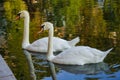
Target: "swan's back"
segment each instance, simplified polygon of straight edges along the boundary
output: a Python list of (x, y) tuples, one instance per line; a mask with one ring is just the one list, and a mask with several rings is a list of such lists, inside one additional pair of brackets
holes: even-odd
[[(47, 52), (48, 46), (48, 37), (44, 37), (46, 38), (39, 39), (33, 42), (33, 43), (26, 47), (27, 50), (37, 52)], [(66, 49), (71, 48), (71, 47), (66, 40), (58, 38), (59, 37), (53, 37), (53, 50), (54, 52), (58, 51), (62, 51)]]
[(102, 62), (103, 61), (102, 57), (103, 58), (105, 54), (106, 56), (106, 53), (102, 51), (98, 50), (94, 48), (92, 48), (85, 46), (79, 46), (77, 47), (73, 47), (64, 51), (56, 56), (56, 57), (53, 58), (55, 59), (52, 59), (53, 62), (61, 64), (77, 65), (83, 65), (89, 63), (95, 63)]

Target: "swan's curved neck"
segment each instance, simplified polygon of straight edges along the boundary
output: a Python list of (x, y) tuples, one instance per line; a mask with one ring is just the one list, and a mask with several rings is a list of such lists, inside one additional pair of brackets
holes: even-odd
[(53, 54), (53, 37), (54, 31), (52, 30), (54, 30), (52, 26), (49, 30), (48, 45), (48, 49), (47, 58), (50, 62), (52, 58), (53, 60), (54, 55)]
[(28, 15), (26, 14), (24, 18), (24, 28), (23, 37), (22, 48), (24, 49), (30, 44), (29, 41), (29, 13)]

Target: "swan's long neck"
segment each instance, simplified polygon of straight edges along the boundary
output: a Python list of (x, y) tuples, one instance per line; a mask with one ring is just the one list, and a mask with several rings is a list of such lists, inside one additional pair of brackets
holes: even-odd
[(24, 19), (24, 28), (23, 37), (22, 48), (24, 49), (30, 44), (29, 41), (29, 14), (26, 14), (25, 18)]
[(52, 26), (49, 30), (48, 45), (48, 49), (47, 58), (50, 62), (51, 60), (51, 58), (52, 60), (54, 56), (53, 53), (53, 36), (54, 30), (53, 32), (53, 28)]

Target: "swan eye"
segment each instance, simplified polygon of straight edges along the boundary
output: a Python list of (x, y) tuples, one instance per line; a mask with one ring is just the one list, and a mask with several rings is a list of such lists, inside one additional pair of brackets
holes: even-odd
[(20, 14), (19, 12), (16, 16), (16, 19), (15, 20), (21, 19), (20, 18), (21, 12)]
[(21, 13), (18, 13), (17, 16), (20, 16)]
[(45, 25), (42, 25), (41, 28), (44, 28)]

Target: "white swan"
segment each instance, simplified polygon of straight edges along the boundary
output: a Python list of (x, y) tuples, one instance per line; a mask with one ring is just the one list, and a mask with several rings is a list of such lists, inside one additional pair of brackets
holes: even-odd
[[(29, 38), (29, 18), (30, 20), (28, 11), (24, 10), (22, 11), (20, 11), (17, 15), (16, 20), (20, 18), (24, 18), (24, 30), (23, 37), (22, 48), (30, 51), (39, 52), (47, 52), (48, 37), (47, 37), (40, 39), (39, 39), (35, 41), (31, 44), (30, 45)], [(63, 39), (57, 38), (59, 37), (55, 37), (53, 38), (54, 44), (53, 42), (54, 47), (53, 45), (53, 51), (55, 52), (59, 51), (63, 51), (64, 50), (72, 47), (76, 45), (79, 41), (79, 37), (76, 38), (70, 41), (67, 41)]]
[(73, 65), (82, 65), (90, 63), (94, 63), (103, 62), (103, 61), (106, 56), (112, 49), (112, 48), (106, 51), (101, 51), (94, 48), (93, 48), (86, 46), (79, 46), (70, 48), (66, 50), (65, 50), (56, 56), (53, 55), (53, 33), (54, 31), (53, 26), (52, 24), (48, 22), (44, 22), (42, 25), (42, 30), (48, 30), (49, 32), (48, 47), (47, 60), (52, 62), (60, 64)]

